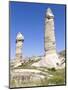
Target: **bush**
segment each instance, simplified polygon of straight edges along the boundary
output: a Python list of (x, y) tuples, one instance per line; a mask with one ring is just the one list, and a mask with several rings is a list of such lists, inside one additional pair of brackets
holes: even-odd
[(56, 71), (56, 69), (55, 68), (51, 68), (51, 71)]

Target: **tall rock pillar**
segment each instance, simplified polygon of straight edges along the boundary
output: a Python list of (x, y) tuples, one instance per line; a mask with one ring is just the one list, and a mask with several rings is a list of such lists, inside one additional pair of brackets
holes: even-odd
[(16, 66), (21, 63), (22, 59), (22, 48), (24, 40), (24, 36), (21, 36), (23, 35), (19, 32), (17, 35), (16, 40)]
[(50, 8), (48, 8), (46, 14), (45, 21), (45, 25), (44, 38), (44, 44), (45, 56), (45, 60), (47, 67), (51, 67), (49, 68), (53, 67), (57, 67), (58, 64), (59, 66), (59, 61), (58, 56), (56, 50), (56, 44), (55, 37), (55, 33), (54, 29), (55, 31), (54, 24), (54, 16)]

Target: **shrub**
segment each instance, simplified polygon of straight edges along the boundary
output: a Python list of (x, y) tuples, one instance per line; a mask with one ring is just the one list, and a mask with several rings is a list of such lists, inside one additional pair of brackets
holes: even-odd
[(55, 71), (57, 70), (53, 67), (52, 69), (51, 67), (51, 71)]

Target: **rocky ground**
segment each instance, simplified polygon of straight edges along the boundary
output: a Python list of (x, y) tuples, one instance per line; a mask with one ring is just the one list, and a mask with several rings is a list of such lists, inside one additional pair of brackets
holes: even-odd
[[(21, 87), (29, 87), (38, 86), (42, 86), (57, 85), (65, 85), (65, 81), (66, 83), (65, 78), (65, 66), (64, 68), (60, 68), (56, 70), (55, 68), (47, 69), (49, 68), (43, 67), (36, 67), (32, 66), (32, 64), (37, 62), (40, 61), (41, 57), (32, 57), (34, 58), (30, 58), (28, 61), (26, 60), (27, 61), (23, 63), (17, 67), (14, 67), (12, 63), (10, 69), (10, 88)], [(64, 57), (64, 54), (60, 54), (60, 56), (59, 54), (60, 58)], [(63, 62), (65, 63), (65, 59)]]
[(52, 69), (50, 70), (49, 68), (49, 70), (45, 68), (36, 68), (32, 69), (16, 69), (13, 71), (11, 72), (14, 74), (11, 74), (10, 78), (11, 76), (10, 85), (11, 88), (16, 87), (27, 87), (38, 86), (42, 86), (57, 85), (64, 85), (65, 83), (65, 69), (57, 70)]

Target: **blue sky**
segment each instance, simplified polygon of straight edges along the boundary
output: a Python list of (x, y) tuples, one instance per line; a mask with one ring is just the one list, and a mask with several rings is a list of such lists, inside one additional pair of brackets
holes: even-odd
[(65, 49), (65, 5), (49, 4), (32, 3), (18, 2), (10, 2), (10, 7), (9, 5), (10, 11), (10, 57), (13, 58), (15, 57), (15, 46), (16, 36), (18, 32), (21, 32), (24, 36), (24, 43), (22, 53), (23, 51), (24, 56), (30, 56), (37, 55), (35, 56), (42, 55), (44, 54), (44, 25), (45, 15), (47, 8), (51, 8), (55, 17), (55, 26), (56, 42), (56, 46), (57, 52), (61, 51)]

